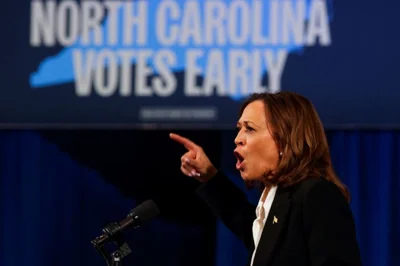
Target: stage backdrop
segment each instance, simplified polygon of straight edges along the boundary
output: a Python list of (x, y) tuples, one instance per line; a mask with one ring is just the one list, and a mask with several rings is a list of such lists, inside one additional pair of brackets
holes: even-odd
[[(71, 151), (54, 144), (31, 132), (0, 132), (0, 265), (5, 266), (72, 266), (106, 266), (105, 262), (91, 246), (90, 242), (108, 222), (119, 221), (138, 201), (122, 193), (120, 186), (135, 191), (139, 187), (141, 192), (134, 192), (135, 195), (167, 203), (159, 218), (137, 230), (127, 230), (128, 242), (133, 251), (122, 265), (209, 266), (242, 266), (246, 264), (247, 254), (242, 243), (218, 220), (216, 236), (214, 230), (215, 218), (204, 202), (198, 205), (190, 197), (198, 197), (185, 180), (191, 180), (182, 174), (178, 175), (180, 162), (178, 154), (182, 154), (183, 148), (171, 145), (166, 132), (157, 133), (153, 131), (146, 134), (129, 132), (130, 138), (139, 143), (152, 143), (152, 147), (162, 147), (169, 152), (167, 157), (160, 153), (155, 158), (153, 148), (146, 154), (139, 150), (138, 155), (126, 157), (126, 146), (131, 146), (126, 133), (115, 130), (113, 135), (107, 133), (105, 138), (89, 141), (94, 136), (81, 133), (78, 141), (80, 148), (84, 142), (92, 143), (86, 152), (80, 150), (81, 158), (87, 153), (98, 162), (93, 164), (82, 158), (77, 160)], [(348, 186), (352, 194), (351, 206), (355, 217), (357, 234), (364, 266), (400, 266), (400, 165), (400, 132), (376, 132), (328, 132), (334, 165), (338, 174)], [(234, 132), (214, 133), (208, 135), (212, 148), (202, 136), (205, 132), (195, 132), (186, 135), (201, 144), (210, 155), (219, 150), (223, 151), (221, 165), (233, 181), (240, 187), (244, 187), (243, 182), (234, 169), (233, 142)], [(101, 166), (109, 164), (113, 181), (103, 176), (107, 171), (101, 170)], [(125, 171), (134, 183), (125, 182), (119, 178)], [(253, 202), (257, 202), (259, 195), (249, 193)], [(137, 168), (146, 168), (147, 175), (137, 172)], [(122, 152), (111, 152), (109, 145), (116, 147)], [(187, 219), (190, 213), (197, 214), (196, 219)], [(200, 221), (211, 217), (211, 224)], [(130, 171), (127, 167), (128, 161), (135, 171)], [(68, 131), (68, 137), (75, 133)], [(121, 139), (127, 143), (123, 147)], [(153, 171), (148, 170), (152, 163)], [(66, 138), (64, 133), (58, 137)]]
[(399, 91), (396, 73), (400, 54), (398, 50), (400, 38), (395, 20), (400, 4), (394, 0), (379, 4), (374, 0), (335, 1), (331, 0), (272, 0), (234, 1), (222, 0), (80, 1), (9, 0), (0, 18), (3, 29), (1, 46), (3, 66), (0, 93), (0, 126), (5, 127), (117, 126), (144, 127), (178, 126), (183, 127), (232, 128), (237, 120), (235, 114), (242, 99), (251, 92), (267, 91), (274, 92), (285, 90), (298, 92), (310, 98), (316, 106), (327, 128), (357, 126), (400, 126)]

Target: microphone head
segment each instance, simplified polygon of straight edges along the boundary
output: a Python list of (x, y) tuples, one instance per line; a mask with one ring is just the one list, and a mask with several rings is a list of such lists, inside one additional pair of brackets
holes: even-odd
[(156, 204), (151, 200), (147, 200), (140, 204), (132, 210), (131, 211), (128, 216), (133, 217), (141, 221), (142, 223), (147, 221), (155, 217), (160, 214), (160, 212)]

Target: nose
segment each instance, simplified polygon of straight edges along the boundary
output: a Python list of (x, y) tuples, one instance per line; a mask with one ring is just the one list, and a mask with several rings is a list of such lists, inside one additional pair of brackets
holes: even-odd
[(237, 134), (236, 139), (235, 137), (234, 143), (237, 145), (235, 146), (240, 146), (245, 144), (245, 140), (242, 133), (241, 132), (240, 130)]

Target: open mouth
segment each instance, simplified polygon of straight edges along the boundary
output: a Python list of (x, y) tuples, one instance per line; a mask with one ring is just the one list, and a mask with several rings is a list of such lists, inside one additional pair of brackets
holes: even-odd
[(244, 158), (239, 152), (235, 151), (234, 154), (237, 159), (236, 168), (237, 170), (238, 168), (238, 170), (242, 168), (242, 164), (244, 160)]
[(239, 162), (242, 162), (244, 159), (242, 155), (236, 151), (234, 153), (236, 157)]

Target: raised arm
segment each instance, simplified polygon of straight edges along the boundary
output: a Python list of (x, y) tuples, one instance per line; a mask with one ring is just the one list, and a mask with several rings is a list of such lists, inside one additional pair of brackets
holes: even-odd
[(183, 174), (193, 177), (203, 183), (197, 191), (199, 195), (208, 205), (216, 216), (221, 219), (226, 226), (243, 241), (247, 248), (251, 248), (253, 244), (251, 228), (255, 217), (255, 206), (251, 205), (247, 200), (244, 193), (231, 182), (222, 172), (217, 170), (210, 161), (203, 149), (192, 141), (176, 134), (170, 134), (170, 138), (185, 147), (187, 151), (181, 158), (181, 170)]
[(240, 239), (243, 241), (247, 249), (251, 250), (254, 247), (252, 233), (252, 223), (256, 217), (255, 212), (255, 206), (249, 203), (244, 193), (231, 182), (227, 176), (219, 170), (218, 173), (210, 180), (199, 187), (197, 191), (198, 194), (210, 208), (215, 215)]

